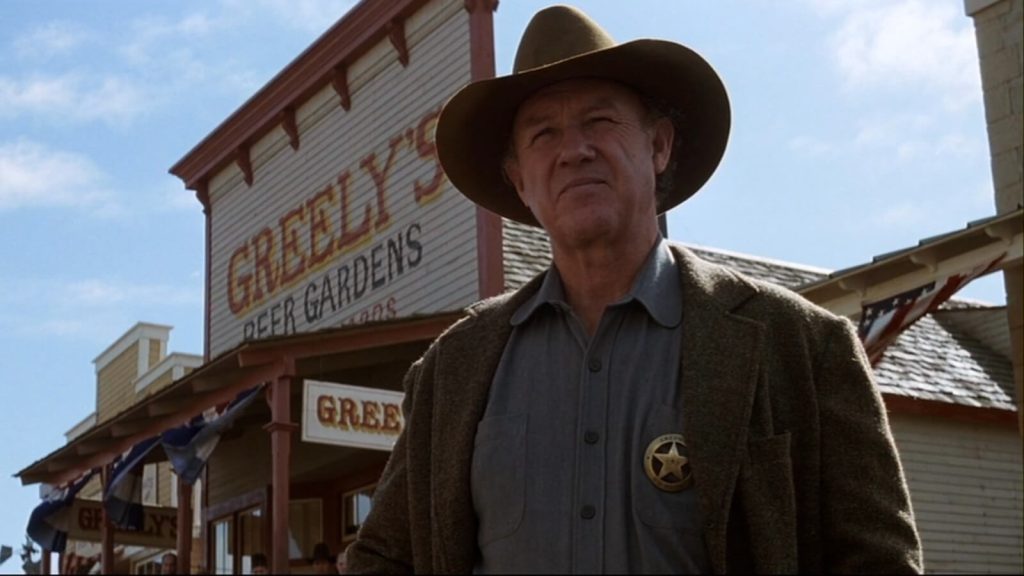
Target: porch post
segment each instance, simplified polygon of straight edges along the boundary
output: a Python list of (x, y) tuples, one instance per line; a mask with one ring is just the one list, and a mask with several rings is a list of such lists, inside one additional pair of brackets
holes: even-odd
[(272, 466), (271, 523), (271, 572), (277, 574), (289, 574), (289, 545), (290, 445), (292, 433), (298, 427), (290, 420), (290, 390), (294, 375), (294, 361), (287, 357), (282, 363), (282, 370), (275, 381), (270, 384), (268, 401), (271, 409), (271, 422), (264, 427), (271, 435)]
[[(104, 507), (102, 514), (101, 533), (101, 566), (103, 574), (113, 574), (115, 570), (114, 565), (114, 534), (113, 525)], [(109, 464), (103, 467), (101, 476), (102, 484), (102, 490), (105, 491), (107, 486), (112, 479), (112, 466)]]
[(186, 482), (179, 476), (177, 480), (178, 499), (177, 508), (177, 542), (178, 574), (191, 574), (192, 522), (192, 485)]

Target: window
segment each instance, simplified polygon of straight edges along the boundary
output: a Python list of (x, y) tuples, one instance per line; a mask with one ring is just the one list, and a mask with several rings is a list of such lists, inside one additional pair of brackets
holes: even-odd
[(289, 553), (289, 558), (297, 560), (311, 558), (313, 549), (316, 543), (322, 540), (322, 508), (321, 499), (309, 499), (293, 500), (289, 502), (289, 530), (290, 534)]
[(370, 485), (345, 494), (342, 499), (342, 511), (343, 541), (348, 541), (354, 539), (359, 529), (367, 517), (372, 505), (372, 497), (376, 485)]
[(158, 465), (154, 463), (144, 465), (143, 469), (142, 490), (142, 501), (144, 505), (151, 506), (155, 506), (159, 505), (158, 476)]
[(213, 574), (234, 574), (233, 534), (234, 518), (230, 517), (224, 519), (212, 522), (212, 534)]
[(157, 555), (145, 561), (136, 563), (133, 572), (135, 574), (149, 575), (150, 574), (161, 574), (161, 557)]
[(263, 546), (263, 534), (265, 523), (264, 515), (259, 507), (254, 507), (239, 513), (238, 520), (240, 543), (241, 566), (243, 574), (251, 574), (251, 568), (252, 556), (257, 553), (267, 553)]

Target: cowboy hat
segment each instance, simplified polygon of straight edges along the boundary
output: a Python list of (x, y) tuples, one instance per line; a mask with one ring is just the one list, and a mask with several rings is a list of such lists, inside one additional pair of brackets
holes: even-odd
[(618, 44), (595, 22), (575, 7), (553, 6), (538, 12), (528, 24), (518, 47), (512, 74), (471, 83), (460, 90), (445, 105), (437, 122), (436, 139), (439, 158), (450, 181), (470, 200), (502, 216), (537, 227), (538, 223), (503, 174), (503, 166), (518, 105), (540, 88), (571, 78), (593, 77), (619, 82), (682, 113), (675, 120), (676, 135), (672, 161), (671, 188), (659, 202), (658, 213), (663, 213), (696, 193), (711, 176), (724, 154), (730, 125), (730, 106), (724, 86), (714, 69), (699, 54), (677, 43), (647, 38)]

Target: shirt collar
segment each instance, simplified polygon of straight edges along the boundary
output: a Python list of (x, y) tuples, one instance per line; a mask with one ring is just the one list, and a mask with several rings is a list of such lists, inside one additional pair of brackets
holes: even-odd
[[(671, 328), (680, 325), (682, 313), (682, 291), (675, 262), (667, 243), (663, 238), (659, 238), (639, 272), (630, 291), (616, 305), (635, 300), (639, 302), (656, 322), (664, 327)], [(558, 308), (569, 309), (565, 296), (563, 284), (556, 268), (552, 265), (547, 272), (539, 290), (516, 310), (509, 322), (514, 326), (523, 323), (544, 305), (550, 305)]]

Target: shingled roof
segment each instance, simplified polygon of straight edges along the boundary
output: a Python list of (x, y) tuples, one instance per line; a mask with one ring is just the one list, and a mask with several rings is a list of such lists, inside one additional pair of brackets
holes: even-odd
[[(963, 322), (963, 313), (993, 314), (993, 307), (962, 300), (950, 300), (936, 313), (927, 315), (901, 334), (889, 348), (875, 369), (876, 382), (884, 393), (969, 406), (1015, 410), (1012, 364), (1009, 357), (972, 334), (971, 323)], [(774, 260), (707, 247), (686, 244), (687, 248), (704, 260), (725, 266), (747, 276), (776, 284), (793, 290), (828, 277), (829, 270)], [(551, 258), (547, 236), (542, 230), (505, 219), (503, 230), (503, 241), (505, 252), (505, 285), (508, 290), (516, 288), (547, 268)], [(944, 310), (956, 311), (957, 316), (948, 315)]]

